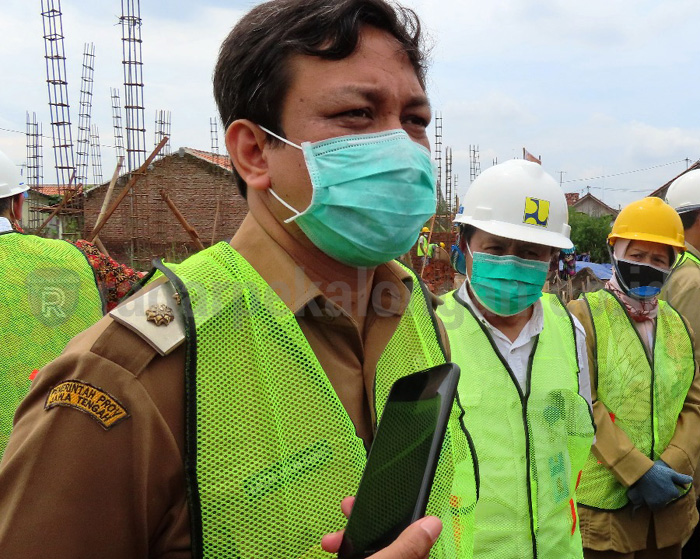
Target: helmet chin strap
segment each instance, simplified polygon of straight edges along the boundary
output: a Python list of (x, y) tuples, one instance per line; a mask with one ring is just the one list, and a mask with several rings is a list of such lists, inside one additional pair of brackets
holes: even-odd
[(19, 226), (19, 221), (16, 216), (14, 212), (14, 199), (10, 205), (10, 211), (11, 217), (10, 221), (14, 228), (20, 227)]

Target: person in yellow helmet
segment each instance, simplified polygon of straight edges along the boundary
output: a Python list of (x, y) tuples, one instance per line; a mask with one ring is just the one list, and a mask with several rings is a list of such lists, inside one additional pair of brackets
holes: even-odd
[(417, 242), (416, 252), (417, 256), (423, 258), (426, 266), (429, 262), (430, 256), (430, 248), (428, 240), (428, 236), (430, 232), (429, 228), (424, 226), (421, 230)]
[(625, 207), (618, 216), (608, 237), (614, 274), (602, 290), (585, 294), (567, 306), (585, 327), (589, 357), (594, 364), (591, 374), (594, 417), (597, 428), (596, 439), (583, 470), (577, 493), (585, 559), (681, 558), (681, 545), (691, 533), (698, 519), (692, 479), (700, 453), (700, 384), (694, 352), (693, 335), (686, 320), (670, 305), (658, 299), (659, 292), (668, 279), (679, 256), (685, 249), (682, 222), (674, 209), (658, 198), (644, 198)]

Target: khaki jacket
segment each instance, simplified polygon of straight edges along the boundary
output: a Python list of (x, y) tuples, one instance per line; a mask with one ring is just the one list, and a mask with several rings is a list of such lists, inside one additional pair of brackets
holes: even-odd
[[(650, 525), (653, 519), (657, 547), (662, 548), (683, 542), (689, 537), (698, 520), (698, 515), (695, 505), (695, 491), (691, 488), (688, 494), (659, 511), (653, 512), (645, 506), (635, 511), (629, 505), (617, 511), (603, 511), (589, 508), (579, 505), (580, 530), (585, 548), (602, 551), (612, 550), (623, 554), (645, 549)], [(595, 361), (595, 347), (596, 339), (590, 313), (584, 299), (572, 301), (567, 306), (571, 313), (580, 320), (586, 332), (587, 349), (590, 365), (594, 420), (597, 428), (595, 445), (591, 448), (594, 454), (615, 476), (625, 487), (630, 487), (648, 471), (653, 463), (651, 459), (637, 450), (624, 432), (614, 424), (604, 404), (597, 400), (597, 367)], [(698, 351), (696, 347), (696, 373), (678, 420), (674, 436), (661, 457), (675, 471), (694, 476), (700, 455), (700, 376), (697, 369)]]

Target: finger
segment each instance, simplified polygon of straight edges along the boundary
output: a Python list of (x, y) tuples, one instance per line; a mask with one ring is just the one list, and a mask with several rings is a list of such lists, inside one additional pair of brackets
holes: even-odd
[(376, 554), (372, 555), (370, 559), (423, 559), (427, 558), (431, 548), (437, 539), (442, 529), (442, 523), (437, 517), (425, 517), (414, 523), (404, 530), (396, 540), (389, 546)]
[(680, 473), (674, 471), (672, 475), (672, 479), (673, 483), (681, 485), (685, 485), (691, 483), (693, 479), (692, 477), (684, 474), (680, 474)]
[(341, 505), (341, 509), (346, 518), (349, 518), (351, 511), (355, 501), (355, 496), (349, 496), (342, 500)]
[(344, 530), (340, 530), (340, 531), (323, 536), (321, 541), (321, 545), (324, 551), (331, 553), (337, 553), (340, 547), (342, 541)]

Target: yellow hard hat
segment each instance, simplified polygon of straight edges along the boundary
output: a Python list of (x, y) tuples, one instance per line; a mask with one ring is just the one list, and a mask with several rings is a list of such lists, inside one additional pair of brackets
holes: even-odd
[(423, 227), (421, 231), (421, 233), (427, 233), (431, 230), (427, 227)]
[(655, 197), (647, 197), (627, 205), (621, 210), (615, 221), (611, 232), (608, 236), (608, 241), (612, 246), (617, 239), (641, 240), (665, 244), (683, 250), (685, 249), (683, 224), (677, 212), (669, 205), (659, 198)]
[(440, 242), (440, 246), (441, 248), (445, 248), (445, 244), (444, 242)]

